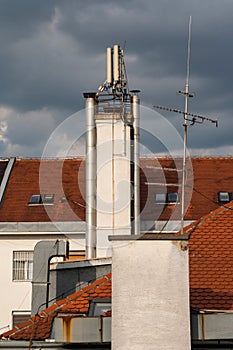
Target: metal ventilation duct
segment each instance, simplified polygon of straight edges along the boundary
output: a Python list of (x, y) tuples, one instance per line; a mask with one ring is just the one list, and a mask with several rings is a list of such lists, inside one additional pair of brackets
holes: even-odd
[(37, 243), (34, 249), (33, 266), (32, 292), (32, 315), (36, 314), (40, 311), (40, 307), (44, 306), (44, 308), (48, 306), (49, 290), (49, 268), (50, 262), (53, 257), (68, 257), (68, 242), (64, 240), (54, 240), (52, 241), (41, 241)]

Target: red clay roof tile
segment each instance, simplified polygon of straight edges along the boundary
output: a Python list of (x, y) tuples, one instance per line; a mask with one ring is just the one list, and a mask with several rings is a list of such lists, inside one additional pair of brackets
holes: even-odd
[(233, 201), (217, 209), (185, 228), (185, 232), (190, 234), (189, 247), (190, 279), (190, 285), (191, 307), (198, 309), (233, 310), (233, 273), (232, 250), (228, 248), (233, 245)]
[[(190, 169), (187, 175), (188, 181), (191, 173), (193, 180), (193, 191), (191, 191), (191, 201), (185, 216), (185, 220), (196, 220), (218, 208), (218, 192), (224, 191), (229, 192), (233, 192), (233, 183), (232, 179), (233, 169), (233, 157), (219, 158), (192, 158), (193, 175)], [(161, 220), (167, 220), (171, 215), (173, 220), (180, 219), (180, 205), (173, 206), (167, 205), (163, 207), (155, 203), (155, 193), (162, 193), (164, 190), (170, 192), (178, 192), (178, 188), (166, 186), (153, 185), (151, 186), (146, 183), (165, 183), (175, 184), (180, 178), (179, 172), (182, 168), (182, 159), (155, 158), (141, 158), (141, 196), (142, 220), (155, 220), (159, 218)], [(165, 170), (170, 168), (175, 170), (173, 171)]]
[[(68, 221), (85, 220), (85, 159), (81, 158), (64, 160), (58, 159), (49, 160), (29, 159), (16, 159), (8, 184), (2, 207), (0, 209), (0, 222), (35, 222), (58, 221)], [(191, 194), (191, 201), (185, 217), (186, 220), (195, 220), (200, 218), (218, 207), (218, 192), (222, 191), (233, 192), (232, 174), (233, 172), (233, 157), (227, 158), (192, 158), (193, 176), (188, 170), (188, 183), (194, 177), (194, 189)], [(180, 181), (180, 171), (182, 167), (182, 159), (173, 160), (168, 158), (154, 158), (142, 158), (140, 162), (141, 166), (140, 191), (141, 191), (141, 219), (153, 221), (158, 219), (162, 220), (166, 220), (171, 217), (173, 220), (180, 219), (180, 204), (174, 205), (159, 205), (155, 203), (155, 193), (160, 193), (167, 190), (169, 192), (177, 192), (180, 187), (170, 186), (148, 185), (148, 183), (160, 183), (177, 184), (178, 180)], [(54, 199), (54, 205), (46, 205), (28, 206), (28, 202), (31, 194), (38, 194), (48, 193), (55, 194)], [(0, 179), (1, 177), (1, 166), (2, 162), (0, 162)]]
[[(7, 187), (3, 204), (0, 210), (0, 222), (37, 222), (60, 221), (70, 221), (85, 220), (85, 202), (84, 198), (85, 188), (85, 162), (81, 159), (74, 159), (65, 160), (57, 159), (50, 160), (28, 159), (17, 159), (14, 165)], [(49, 205), (45, 206), (41, 205), (28, 205), (31, 194), (55, 194), (54, 199), (54, 205)], [(81, 206), (76, 204), (80, 202)]]
[(16, 339), (25, 340), (33, 339), (36, 340), (41, 340), (49, 338), (54, 317), (60, 312), (68, 313), (72, 310), (72, 313), (81, 313), (87, 314), (89, 307), (89, 302), (94, 299), (91, 294), (96, 296), (98, 298), (102, 298), (101, 294), (103, 294), (107, 297), (111, 298), (111, 274), (109, 274), (104, 277), (98, 280), (90, 285), (62, 300), (53, 304), (53, 305), (44, 310), (37, 316), (33, 316), (30, 320), (11, 330), (4, 333), (0, 336), (1, 339), (5, 339), (18, 340)]

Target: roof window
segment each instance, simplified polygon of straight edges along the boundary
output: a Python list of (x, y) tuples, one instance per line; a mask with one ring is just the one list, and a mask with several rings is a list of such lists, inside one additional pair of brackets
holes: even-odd
[(167, 196), (167, 202), (170, 203), (177, 203), (179, 200), (178, 193), (168, 193)]
[(41, 195), (42, 201), (42, 203), (45, 204), (53, 204), (54, 200), (54, 194), (43, 194)]
[(166, 202), (166, 194), (164, 193), (156, 193), (155, 196), (155, 202), (158, 204), (165, 204)]
[(155, 196), (155, 200), (156, 204), (164, 204), (175, 203), (179, 202), (179, 198), (178, 193), (156, 193)]
[(31, 196), (28, 204), (31, 205), (53, 204), (54, 202), (54, 194), (32, 194)]
[(31, 195), (29, 202), (29, 204), (40, 204), (41, 198), (41, 196), (39, 195)]
[(221, 202), (227, 203), (228, 202), (232, 199), (233, 199), (233, 197), (232, 193), (228, 192), (219, 192), (218, 195), (218, 201)]

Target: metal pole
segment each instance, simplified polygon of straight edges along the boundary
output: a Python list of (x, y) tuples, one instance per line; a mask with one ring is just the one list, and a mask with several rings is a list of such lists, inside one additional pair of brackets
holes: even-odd
[(191, 31), (191, 15), (189, 21), (188, 43), (187, 67), (186, 81), (185, 92), (185, 101), (184, 122), (184, 130), (183, 151), (183, 157), (182, 178), (182, 185), (181, 212), (181, 234), (183, 234), (184, 225), (185, 207), (185, 192), (186, 172), (186, 157), (187, 137), (187, 128), (188, 126), (187, 122), (188, 108), (189, 88), (189, 84), (190, 64), (190, 51)]
[(96, 176), (96, 141), (95, 118), (95, 99), (92, 97), (88, 97), (86, 100), (86, 259), (96, 258), (96, 199), (96, 185), (95, 180)]
[(133, 118), (134, 140), (134, 234), (136, 235), (140, 234), (140, 167), (139, 162), (140, 160), (139, 155), (140, 157), (139, 144), (139, 129), (140, 107), (140, 101), (139, 96), (136, 94), (132, 96), (132, 106)]

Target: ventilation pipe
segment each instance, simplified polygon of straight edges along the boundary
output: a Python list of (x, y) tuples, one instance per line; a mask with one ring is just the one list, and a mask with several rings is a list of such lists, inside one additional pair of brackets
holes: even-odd
[(133, 233), (136, 235), (140, 234), (140, 163), (139, 165), (140, 160), (139, 153), (140, 153), (139, 146), (139, 129), (140, 107), (140, 100), (138, 94), (139, 90), (138, 90), (131, 91), (135, 94), (132, 97), (132, 108), (133, 118), (134, 140), (134, 228)]
[(95, 93), (85, 93), (84, 96), (86, 99), (86, 259), (91, 259), (96, 257), (96, 139), (95, 116)]
[(34, 249), (33, 264), (32, 294), (32, 306), (31, 311), (32, 315), (36, 314), (40, 311), (40, 307), (48, 307), (49, 297), (49, 278), (50, 262), (53, 257), (67, 257), (69, 254), (69, 249), (68, 242), (64, 240), (56, 240), (51, 241), (41, 241), (36, 244)]

